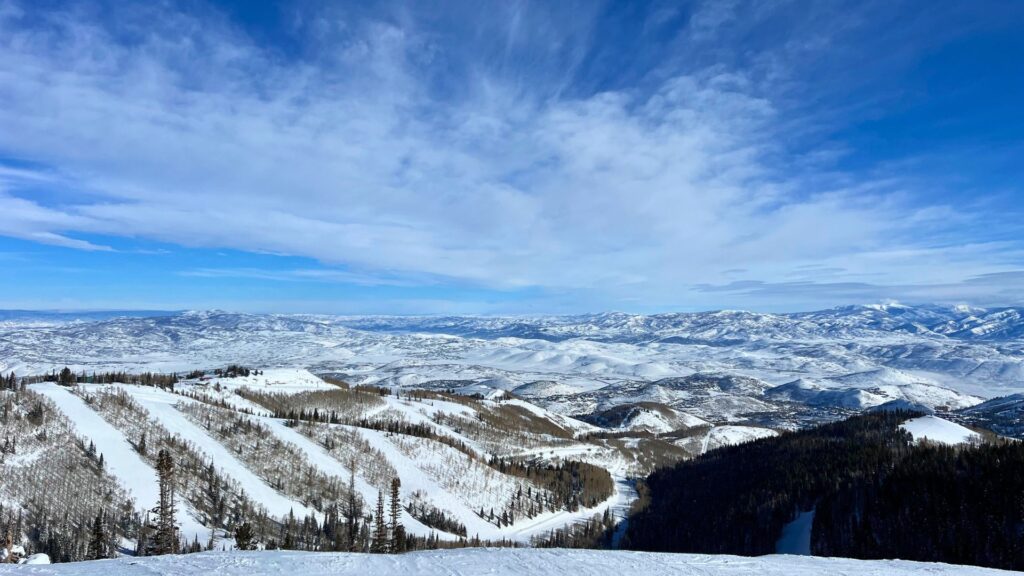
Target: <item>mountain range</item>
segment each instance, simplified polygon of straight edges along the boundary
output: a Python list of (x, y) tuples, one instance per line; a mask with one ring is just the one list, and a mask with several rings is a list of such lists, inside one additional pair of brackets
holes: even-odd
[(970, 407), (987, 399), (1024, 391), (1024, 315), (1020, 309), (890, 304), (843, 307), (814, 312), (771, 314), (736, 311), (642, 315), (611, 313), (570, 316), (507, 317), (353, 316), (247, 314), (218, 311), (99, 313), (0, 312), (0, 370), (34, 375), (67, 366), (74, 370), (183, 371), (231, 364), (306, 368), (361, 384), (451, 389), (484, 395), (512, 392), (560, 413), (581, 417), (640, 402), (658, 402), (686, 415), (669, 418), (696, 418), (713, 422), (750, 421), (783, 428), (901, 400), (930, 409), (955, 410)]

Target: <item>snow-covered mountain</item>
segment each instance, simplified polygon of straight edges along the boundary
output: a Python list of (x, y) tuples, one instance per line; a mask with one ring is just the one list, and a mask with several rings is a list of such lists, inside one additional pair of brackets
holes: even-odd
[[(0, 493), (0, 527), (25, 515), (29, 524), (62, 535), (57, 544), (30, 541), (35, 552), (54, 545), (66, 560), (80, 558), (84, 529), (95, 517), (109, 518), (119, 546), (130, 552), (142, 545), (142, 520), (159, 498), (158, 451), (171, 452), (179, 469), (176, 522), (186, 545), (232, 549), (239, 526), (251, 522), (260, 544), (272, 548), (291, 542), (320, 542), (315, 549), (340, 549), (320, 527), (329, 525), (337, 503), (358, 502), (362, 519), (390, 489), (407, 538), (423, 548), (436, 541), (541, 543), (558, 531), (565, 538), (585, 537), (573, 531), (609, 528), (625, 516), (637, 494), (631, 481), (656, 469), (725, 446), (748, 442), (816, 421), (836, 419), (868, 407), (904, 402), (944, 411), (982, 401), (889, 367), (775, 386), (759, 378), (724, 372), (698, 372), (646, 381), (624, 370), (628, 351), (644, 347), (577, 340), (556, 342), (504, 338), (489, 340), (437, 335), (368, 333), (302, 318), (225, 315), (219, 313), (25, 327), (25, 331), (63, 343), (77, 338), (106, 346), (107, 360), (78, 341), (73, 353), (98, 360), (93, 365), (70, 362), (78, 370), (91, 369), (77, 385), (3, 379), (0, 385)], [(144, 367), (249, 358), (246, 354), (308, 355), (326, 350), (338, 356), (322, 363), (338, 371), (317, 375), (304, 368), (237, 368), (194, 374), (165, 387), (123, 383), (124, 374), (90, 375), (96, 366)], [(572, 346), (576, 355), (535, 348), (539, 345)], [(847, 402), (848, 389), (862, 393), (872, 401)], [(1002, 416), (1014, 403), (987, 403)], [(113, 333), (130, 334), (122, 344), (107, 340)], [(513, 355), (523, 368), (498, 364)], [(386, 386), (353, 387), (342, 381)], [(960, 426), (932, 417), (950, 429)], [(832, 390), (842, 401), (827, 398)]]
[[(636, 402), (659, 402), (705, 420), (784, 425), (806, 418), (821, 419), (898, 400), (936, 408), (961, 409), (988, 398), (1024, 391), (1024, 322), (1018, 309), (985, 309), (965, 307), (879, 305), (845, 307), (810, 313), (770, 314), (730, 311), (646, 316), (616, 313), (558, 317), (363, 317), (240, 314), (216, 311), (134, 315), (94, 320), (77, 317), (43, 322), (31, 315), (8, 312), (0, 326), (0, 370), (32, 375), (68, 365), (75, 370), (180, 371), (238, 363), (249, 365), (301, 367), (341, 376), (353, 383), (452, 389), (485, 395), (509, 391), (563, 414), (585, 415)], [(708, 377), (719, 383), (746, 382), (745, 387), (706, 387)]]
[(1024, 334), (1024, 316), (1019, 308), (986, 309), (962, 306), (907, 306), (896, 304), (847, 306), (814, 312), (783, 314), (770, 314), (727, 310), (710, 312), (639, 315), (613, 312), (587, 315), (522, 318), (466, 317), (389, 317), (385, 316), (342, 318), (336, 321), (348, 327), (377, 332), (428, 332), (487, 338), (512, 337), (560, 340), (575, 338), (624, 342), (675, 339), (684, 342), (731, 343), (756, 339), (783, 340), (806, 340), (820, 338), (843, 339), (886, 333), (941, 336), (961, 340), (1012, 340)]
[(1024, 394), (1015, 394), (1007, 396), (995, 398), (961, 411), (961, 415), (965, 422), (991, 430), (1000, 434), (1020, 438), (1024, 437)]

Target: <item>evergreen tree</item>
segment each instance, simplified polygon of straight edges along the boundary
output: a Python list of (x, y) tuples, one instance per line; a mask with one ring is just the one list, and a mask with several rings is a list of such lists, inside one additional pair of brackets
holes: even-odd
[(354, 472), (356, 465), (355, 461), (350, 463), (350, 474), (347, 497), (346, 519), (348, 526), (348, 550), (352, 552), (360, 551), (357, 543), (359, 532), (359, 519), (362, 515), (362, 511), (355, 488), (355, 476)]
[(161, 449), (158, 455), (157, 464), (159, 487), (159, 502), (157, 507), (154, 511), (157, 516), (157, 528), (155, 536), (155, 554), (172, 554), (178, 552), (178, 542), (177, 529), (175, 521), (174, 474), (175, 474), (173, 457), (165, 450)]
[(245, 521), (239, 525), (235, 532), (236, 547), (240, 550), (255, 550), (256, 546), (255, 537), (252, 526), (249, 522)]
[(61, 371), (58, 378), (58, 383), (62, 385), (69, 386), (75, 384), (76, 380), (76, 376), (66, 365)]
[(104, 524), (103, 513), (101, 512), (96, 515), (93, 524), (89, 547), (88, 558), (94, 560), (107, 558), (109, 553), (107, 548), (108, 540)]
[(375, 553), (386, 553), (388, 546), (388, 531), (385, 516), (384, 494), (382, 490), (378, 492), (378, 497), (376, 509), (376, 513), (374, 518), (375, 526), (371, 551)]
[(405, 543), (404, 527), (400, 523), (400, 514), (401, 510), (400, 495), (400, 489), (401, 483), (399, 478), (395, 477), (391, 483), (390, 518), (389, 529), (390, 527), (389, 551), (395, 553), (404, 551)]

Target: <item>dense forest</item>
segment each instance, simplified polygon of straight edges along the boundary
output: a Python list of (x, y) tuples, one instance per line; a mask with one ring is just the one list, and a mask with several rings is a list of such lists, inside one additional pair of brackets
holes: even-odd
[(898, 558), (1024, 569), (1024, 443), (999, 441), (975, 446), (939, 446), (914, 442), (898, 425), (915, 414), (903, 412), (879, 412), (738, 446), (724, 448), (651, 474), (646, 483), (643, 504), (629, 522), (624, 545), (637, 550), (756, 555), (773, 553), (785, 525), (801, 511), (815, 511), (810, 545), (812, 554), (861, 558)]

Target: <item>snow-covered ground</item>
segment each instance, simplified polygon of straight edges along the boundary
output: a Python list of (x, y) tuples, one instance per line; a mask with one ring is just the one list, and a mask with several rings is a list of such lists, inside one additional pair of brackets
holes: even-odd
[[(347, 482), (351, 454), (339, 455), (325, 438), (308, 436), (271, 417), (269, 410), (234, 393), (239, 389), (285, 394), (338, 390), (315, 375), (330, 373), (350, 383), (460, 391), (485, 398), (472, 406), (456, 398), (416, 399), (402, 391), (369, 404), (362, 417), (398, 420), (429, 429), (481, 456), (516, 454), (544, 460), (574, 458), (607, 468), (615, 481), (615, 495), (594, 508), (573, 513), (550, 512), (500, 528), (478, 516), (479, 509), (508, 496), (517, 481), (485, 478), (489, 472), (456, 449), (364, 428), (353, 432), (384, 460), (383, 471), (401, 477), (404, 500), (416, 494), (466, 526), (469, 535), (522, 541), (610, 509), (619, 519), (635, 496), (629, 477), (647, 473), (640, 466), (638, 437), (616, 440), (618, 448), (585, 435), (601, 431), (595, 423), (628, 436), (638, 430), (664, 435), (682, 430), (672, 448), (685, 455), (776, 434), (780, 430), (879, 406), (905, 403), (941, 413), (978, 404), (984, 397), (1024, 387), (1024, 351), (1011, 316), (968, 310), (895, 307), (856, 307), (808, 314), (772, 315), (731, 312), (645, 316), (610, 314), (564, 318), (354, 318), (189, 312), (160, 318), (127, 318), (0, 325), (0, 372), (39, 373), (67, 365), (74, 370), (187, 371), (243, 364), (262, 373), (238, 378), (206, 378), (178, 384), (177, 390), (241, 410), (267, 427), (267, 433), (294, 446), (323, 474)], [(205, 451), (227, 478), (239, 481), (250, 497), (274, 515), (314, 513), (310, 504), (280, 491), (176, 405), (195, 400), (153, 388), (120, 385), (164, 427)], [(54, 385), (38, 385), (103, 452), (113, 475), (147, 508), (156, 497), (153, 469), (140, 459), (122, 434), (71, 393)], [(935, 417), (910, 421), (904, 426), (916, 437), (945, 442), (969, 441), (976, 433)], [(498, 434), (479, 433), (483, 415), (504, 408), (501, 417), (549, 431), (520, 435), (513, 427)], [(365, 501), (373, 503), (382, 475), (359, 469), (355, 485)], [(183, 530), (206, 540), (200, 524), (182, 516)], [(431, 530), (406, 516), (404, 522), (413, 534), (426, 535)]]
[[(758, 314), (732, 311), (642, 316), (615, 313), (568, 317), (504, 318), (359, 317), (254, 315), (219, 312), (188, 312), (157, 318), (85, 318), (81, 321), (39, 323), (29, 315), (21, 325), (13, 315), (0, 328), (0, 371), (39, 373), (67, 365), (76, 370), (187, 371), (239, 363), (251, 366), (298, 367), (342, 374), (352, 382), (397, 386), (432, 386), (491, 394), (508, 390), (569, 415), (584, 414), (596, 407), (637, 401), (634, 384), (706, 373), (753, 377), (772, 387), (803, 379), (826, 392), (806, 399), (813, 407), (861, 409), (899, 398), (955, 410), (991, 397), (1024, 390), (1024, 318), (1018, 311), (886, 305), (851, 307), (802, 314)], [(692, 413), (681, 396), (675, 408), (720, 422), (739, 412), (777, 409), (771, 399), (754, 395), (758, 402), (712, 404), (710, 413)], [(265, 378), (252, 376), (245, 386), (274, 388), (274, 370), (267, 369)], [(223, 385), (244, 385), (241, 380)]]
[(188, 402), (192, 400), (152, 387), (121, 385), (117, 386), (130, 393), (134, 399), (149, 411), (150, 415), (168, 430), (197, 446), (209, 456), (220, 470), (228, 477), (238, 481), (245, 489), (249, 496), (267, 508), (270, 513), (277, 516), (285, 516), (292, 513), (300, 517), (312, 514), (317, 515), (315, 511), (302, 503), (284, 496), (256, 475), (227, 448), (190, 420), (174, 406), (179, 402)]
[(778, 432), (771, 429), (757, 427), (726, 425), (713, 427), (708, 433), (704, 440), (702, 453), (721, 447), (740, 444), (763, 438), (777, 436)]
[(909, 420), (900, 426), (912, 435), (915, 441), (928, 441), (951, 445), (965, 443), (980, 440), (980, 434), (965, 427), (933, 415), (927, 415)]
[(335, 388), (307, 370), (299, 368), (268, 368), (258, 371), (261, 373), (228, 378), (212, 376), (202, 380), (206, 385), (221, 388), (228, 391), (232, 391), (241, 388), (249, 388), (259, 392), (282, 393), (294, 393), (315, 390), (322, 390)]
[(193, 576), (213, 574), (220, 576), (359, 576), (372, 575), (463, 576), (516, 576), (525, 575), (548, 576), (843, 576), (986, 576), (1012, 573), (998, 570), (940, 564), (882, 560), (874, 561), (777, 555), (752, 558), (721, 555), (664, 554), (634, 552), (548, 549), (462, 549), (456, 550), (417, 552), (400, 555), (284, 552), (212, 552), (186, 555), (133, 558), (40, 566), (0, 566), (0, 574), (22, 574), (40, 576), (149, 576), (156, 575)]
[[(71, 393), (70, 389), (49, 383), (34, 386), (33, 389), (50, 398), (68, 418), (75, 428), (77, 433), (95, 443), (97, 452), (103, 455), (106, 467), (130, 493), (135, 499), (136, 508), (143, 513), (153, 508), (159, 500), (159, 494), (156, 471), (142, 459), (121, 432), (108, 423), (79, 397)], [(178, 506), (179, 512), (177, 518), (182, 536), (191, 542), (194, 538), (205, 543), (209, 539), (211, 530), (203, 525), (179, 497)]]
[[(543, 409), (521, 400), (448, 401), (443, 396), (418, 399), (411, 396), (373, 396), (379, 404), (370, 408), (366, 417), (388, 416), (412, 424), (431, 427), (443, 436), (466, 445), (474, 457), (436, 440), (338, 424), (313, 424), (314, 429), (343, 431), (364, 444), (356, 450), (373, 450), (392, 470), (382, 483), (388, 484), (392, 474), (400, 478), (403, 501), (419, 500), (437, 508), (466, 527), (467, 536), (490, 540), (506, 539), (528, 545), (534, 537), (546, 537), (552, 530), (588, 520), (610, 509), (615, 518), (623, 519), (635, 495), (623, 457), (614, 450), (585, 442), (536, 434), (537, 446), (519, 456), (543, 460), (575, 458), (608, 468), (614, 479), (614, 491), (604, 502), (575, 511), (545, 511), (533, 517), (519, 516), (511, 525), (499, 526), (480, 517), (479, 509), (501, 511), (515, 495), (541, 490), (526, 479), (498, 472), (481, 461), (491, 454), (469, 435), (435, 420), (443, 415), (465, 418), (467, 423), (477, 422), (477, 410), (510, 409), (526, 411), (513, 424), (527, 415), (576, 435), (595, 431), (599, 428)], [(153, 387), (122, 384), (83, 384), (78, 387), (84, 394), (117, 391), (128, 394), (160, 427), (188, 442), (204, 453), (224, 476), (239, 483), (250, 498), (278, 518), (288, 515), (323, 517), (321, 512), (270, 484), (246, 459), (182, 409), (185, 405), (198, 405), (193, 395), (246, 411), (233, 414), (265, 426), (266, 433), (292, 446), (316, 469), (344, 484), (349, 481), (351, 462), (326, 449), (322, 438), (304, 432), (268, 415), (266, 410), (234, 394), (240, 388), (296, 393), (317, 390), (340, 390), (303, 369), (267, 369), (263, 374), (242, 378), (226, 378), (178, 383), (176, 393)], [(95, 443), (115, 478), (135, 496), (140, 510), (148, 509), (158, 500), (155, 470), (138, 455), (125, 433), (103, 417), (70, 388), (49, 382), (29, 386), (53, 400), (75, 425), (78, 434)], [(181, 501), (178, 518), (184, 536), (206, 542), (211, 530), (196, 519), (186, 502)], [(377, 499), (381, 478), (368, 476), (363, 463), (356, 467), (355, 488), (369, 506)], [(452, 540), (455, 536), (430, 528), (403, 511), (401, 520), (411, 534)], [(502, 453), (517, 453), (512, 443)]]

